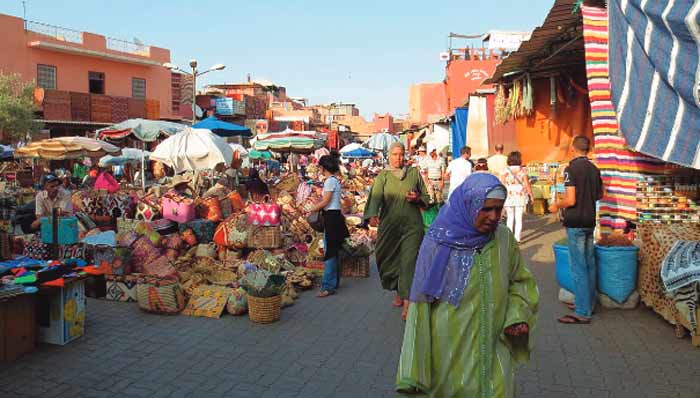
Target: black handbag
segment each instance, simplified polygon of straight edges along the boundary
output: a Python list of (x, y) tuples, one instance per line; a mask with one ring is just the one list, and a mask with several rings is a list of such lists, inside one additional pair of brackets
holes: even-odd
[(312, 212), (308, 215), (306, 219), (312, 229), (318, 232), (324, 232), (324, 225), (323, 210), (320, 211)]

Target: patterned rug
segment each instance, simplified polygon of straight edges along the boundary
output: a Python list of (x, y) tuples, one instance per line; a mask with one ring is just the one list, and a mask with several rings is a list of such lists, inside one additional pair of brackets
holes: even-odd
[(595, 159), (605, 186), (605, 194), (600, 203), (599, 212), (601, 232), (606, 233), (625, 228), (627, 221), (637, 221), (636, 183), (647, 174), (660, 174), (667, 168), (664, 162), (638, 153), (628, 149), (625, 138), (620, 134), (615, 109), (611, 99), (608, 57), (608, 11), (602, 8), (582, 6), (586, 67), (595, 143)]

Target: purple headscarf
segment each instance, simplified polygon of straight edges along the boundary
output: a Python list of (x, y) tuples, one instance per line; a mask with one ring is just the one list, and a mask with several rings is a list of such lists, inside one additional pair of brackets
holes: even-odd
[(429, 229), (422, 243), (416, 265), (416, 269), (409, 300), (416, 302), (431, 302), (437, 299), (445, 300), (458, 307), (469, 278), (469, 274), (476, 252), (483, 248), (492, 238), (492, 234), (484, 234), (475, 229), (475, 221), (489, 193), (496, 188), (505, 189), (495, 176), (485, 173), (473, 173), (451, 195), (447, 203), (440, 211), (437, 217)]

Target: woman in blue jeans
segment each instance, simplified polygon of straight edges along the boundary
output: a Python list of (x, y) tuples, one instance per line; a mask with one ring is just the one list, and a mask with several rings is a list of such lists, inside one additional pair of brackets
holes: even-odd
[(341, 193), (342, 187), (338, 177), (340, 172), (340, 158), (336, 151), (320, 158), (319, 164), (325, 178), (322, 199), (315, 205), (308, 208), (308, 212), (323, 211), (324, 229), (324, 273), (320, 290), (316, 296), (320, 298), (327, 297), (333, 294), (338, 287), (340, 279), (339, 251), (342, 244), (349, 235), (344, 216), (341, 212)]

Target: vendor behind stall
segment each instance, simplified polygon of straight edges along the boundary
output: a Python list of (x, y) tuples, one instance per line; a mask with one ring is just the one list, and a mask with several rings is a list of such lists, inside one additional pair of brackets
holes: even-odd
[(230, 188), (231, 184), (227, 175), (224, 175), (217, 178), (214, 185), (210, 188), (204, 193), (203, 198), (215, 197), (221, 200), (227, 197), (231, 190)]
[(41, 224), (41, 217), (51, 217), (53, 208), (58, 208), (58, 212), (59, 216), (72, 214), (73, 208), (70, 193), (61, 187), (61, 181), (54, 174), (46, 174), (42, 179), (42, 185), (43, 189), (36, 196), (35, 204), (36, 208), (35, 213), (37, 218), (32, 224), (32, 229), (38, 229)]

